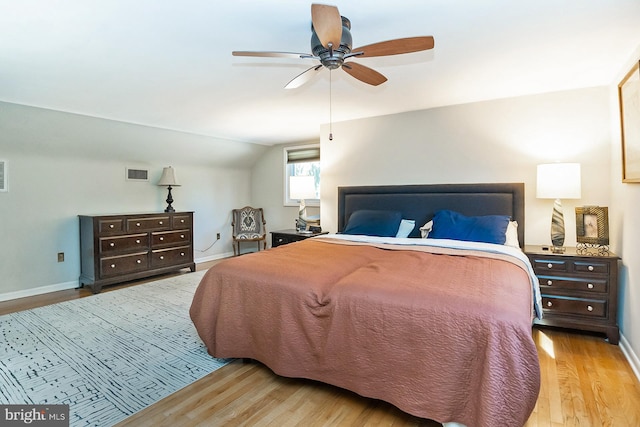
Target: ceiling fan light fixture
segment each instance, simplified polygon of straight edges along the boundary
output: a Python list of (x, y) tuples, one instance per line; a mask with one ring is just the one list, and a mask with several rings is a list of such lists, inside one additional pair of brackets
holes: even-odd
[(343, 16), (341, 16), (342, 24), (342, 33), (339, 47), (330, 46), (329, 49), (323, 45), (318, 36), (312, 23), (311, 28), (312, 32), (311, 39), (311, 50), (313, 55), (318, 58), (322, 64), (329, 69), (336, 69), (341, 67), (344, 61), (346, 55), (350, 54), (352, 47), (352, 37), (350, 32), (351, 26), (350, 20)]

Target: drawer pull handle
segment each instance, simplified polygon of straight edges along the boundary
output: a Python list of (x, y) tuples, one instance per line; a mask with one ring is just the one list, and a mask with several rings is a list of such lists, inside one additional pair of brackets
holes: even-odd
[(138, 244), (141, 243), (140, 239), (136, 239), (136, 243)]
[(589, 271), (594, 271), (594, 267), (591, 265), (589, 265), (588, 268)]
[(593, 289), (594, 287), (594, 285), (590, 283), (587, 285), (588, 289)]
[(160, 237), (159, 240), (162, 241), (164, 240), (164, 237)]
[(548, 280), (547, 283), (548, 286), (552, 286), (553, 282), (552, 280)]
[(115, 245), (114, 241), (113, 243), (112, 241), (109, 246), (112, 247), (116, 246)]
[(552, 263), (548, 263), (547, 266), (550, 270), (553, 266), (553, 264)]
[(136, 222), (136, 226), (139, 227), (142, 225), (138, 222), (137, 224)]
[(161, 256), (159, 257), (161, 261), (162, 260), (164, 259), (164, 256)]
[(593, 307), (590, 305), (588, 305), (587, 308), (588, 311), (591, 312), (593, 311)]
[(116, 226), (114, 224), (110, 224), (109, 227), (110, 228), (112, 229)]
[(141, 264), (141, 260), (139, 259), (135, 261), (139, 264)]
[(159, 225), (163, 225), (163, 221), (159, 221)]
[(184, 239), (185, 237), (184, 233), (183, 235), (182, 233), (180, 236), (181, 239)]
[(183, 223), (186, 221), (183, 219), (181, 219), (180, 222)]
[(547, 304), (548, 307), (552, 307), (553, 303), (550, 301), (548, 301)]
[(115, 264), (111, 264), (110, 266), (111, 268), (115, 268), (117, 266)]
[(180, 253), (181, 256), (185, 256), (185, 253), (183, 252)]

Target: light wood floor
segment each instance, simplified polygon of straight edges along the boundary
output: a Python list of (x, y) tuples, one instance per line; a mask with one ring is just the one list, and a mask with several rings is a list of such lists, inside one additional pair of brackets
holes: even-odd
[[(121, 422), (117, 427), (170, 426), (174, 427), (191, 426), (363, 426), (439, 426), (439, 423), (411, 416), (386, 403), (361, 397), (353, 393), (317, 382), (279, 377), (261, 364), (236, 361), (220, 369)], [(606, 343), (602, 336), (573, 333), (560, 330), (535, 328), (533, 334), (538, 347), (542, 378), (539, 399), (526, 427), (548, 426), (613, 427), (640, 426), (640, 385), (619, 347)], [(89, 290), (79, 289), (59, 292), (0, 303), (0, 315), (90, 295)], [(103, 292), (107, 292), (142, 283), (142, 281), (125, 285), (105, 287)], [(211, 266), (207, 264), (198, 266), (199, 270)]]

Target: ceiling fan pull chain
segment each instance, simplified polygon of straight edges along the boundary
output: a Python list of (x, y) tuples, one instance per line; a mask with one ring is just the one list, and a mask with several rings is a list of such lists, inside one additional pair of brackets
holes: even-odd
[(330, 121), (330, 125), (329, 140), (331, 141), (333, 140), (332, 127), (332, 70), (329, 70), (330, 83), (329, 98), (329, 112), (330, 118), (329, 116)]

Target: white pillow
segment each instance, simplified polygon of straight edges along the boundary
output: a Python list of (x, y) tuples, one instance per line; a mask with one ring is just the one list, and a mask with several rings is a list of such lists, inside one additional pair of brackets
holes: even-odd
[(517, 229), (518, 225), (517, 221), (510, 221), (507, 228), (505, 233), (506, 239), (504, 245), (513, 247), (520, 248), (518, 237), (518, 231)]
[(431, 232), (433, 225), (433, 220), (431, 220), (426, 223), (426, 224), (421, 227), (420, 226), (421, 236), (423, 238), (427, 238), (429, 233)]
[[(506, 230), (505, 235), (505, 241), (504, 245), (520, 248), (518, 237), (518, 232), (517, 228), (518, 226), (517, 221), (510, 221)], [(422, 238), (427, 238), (432, 229), (433, 225), (433, 221), (431, 220), (424, 225), (420, 228)]]
[(400, 238), (405, 238), (409, 236), (409, 235), (413, 230), (415, 226), (415, 221), (413, 220), (402, 219), (395, 237)]

